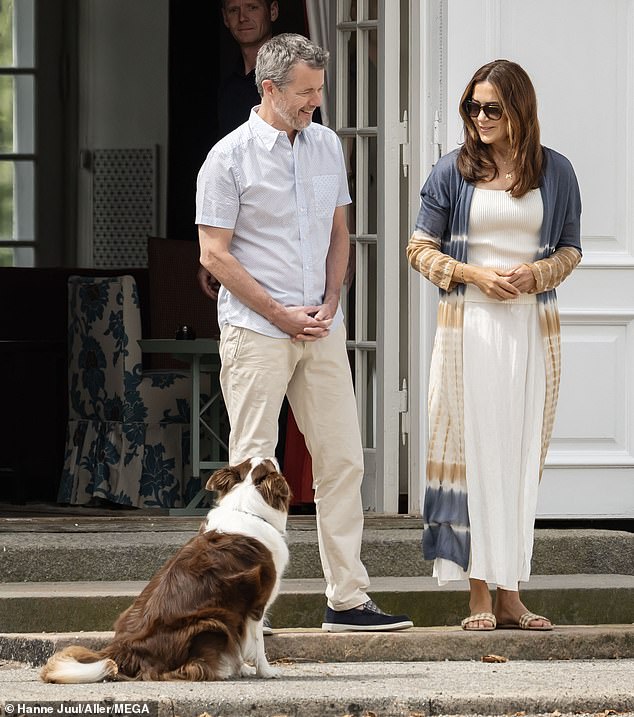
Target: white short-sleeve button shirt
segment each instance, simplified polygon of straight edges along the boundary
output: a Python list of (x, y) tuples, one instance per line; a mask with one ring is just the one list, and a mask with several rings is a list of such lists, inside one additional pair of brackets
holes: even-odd
[[(350, 203), (345, 164), (341, 144), (336, 134), (327, 127), (314, 123), (297, 133), (293, 145), (285, 132), (277, 130), (259, 117), (255, 106), (248, 121), (219, 141), (210, 151), (198, 174), (196, 200), (196, 223), (234, 230), (230, 252), (275, 300), (286, 306), (317, 305), (323, 303), (326, 275), (326, 262), (335, 208)], [(243, 327), (272, 337), (289, 338), (286, 334), (243, 304), (222, 286), (218, 300), (218, 320), (220, 328), (226, 324)], [(331, 327), (335, 328), (344, 320), (340, 306)]]

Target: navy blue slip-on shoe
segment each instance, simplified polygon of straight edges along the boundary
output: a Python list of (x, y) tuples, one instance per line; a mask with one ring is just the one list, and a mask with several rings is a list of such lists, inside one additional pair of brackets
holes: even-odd
[(407, 615), (392, 616), (381, 611), (371, 599), (360, 609), (356, 608), (340, 611), (336, 611), (327, 606), (324, 621), (322, 625), (322, 630), (329, 632), (364, 631), (389, 631), (400, 630), (413, 627), (413, 623)]

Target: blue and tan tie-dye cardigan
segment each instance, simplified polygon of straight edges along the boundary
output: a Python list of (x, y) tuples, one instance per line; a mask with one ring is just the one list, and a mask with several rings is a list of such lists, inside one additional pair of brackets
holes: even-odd
[[(421, 206), (414, 233), (408, 245), (407, 254), (410, 264), (440, 288), (437, 329), (431, 362), (428, 399), (429, 421), (429, 438), (427, 462), (427, 478), (423, 511), (423, 554), (426, 559), (445, 558), (467, 570), (470, 554), (470, 536), (465, 469), (462, 355), (462, 337), (464, 284), (453, 281), (454, 271), (460, 262), (468, 262), (467, 243), (470, 210), (474, 186), (463, 179), (456, 166), (458, 149), (439, 159), (421, 190)], [(572, 271), (581, 258), (580, 231), (581, 199), (574, 171), (569, 161), (557, 152), (544, 147), (544, 171), (540, 188), (543, 204), (543, 219), (539, 252), (530, 266), (535, 276), (538, 307), (546, 357), (546, 396), (543, 418), (541, 461), (542, 469), (553, 428), (560, 376), (560, 328), (555, 289)]]

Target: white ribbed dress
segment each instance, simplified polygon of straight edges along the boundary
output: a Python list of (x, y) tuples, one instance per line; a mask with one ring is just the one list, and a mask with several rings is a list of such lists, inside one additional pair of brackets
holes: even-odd
[[(529, 579), (539, 476), (542, 421), (545, 397), (545, 363), (535, 295), (524, 294), (516, 299), (501, 302), (487, 297), (470, 283), (465, 290), (463, 341), (465, 452), (466, 474), (471, 535), (471, 559), (466, 573), (452, 561), (436, 559), (433, 571), (439, 583), (475, 578), (509, 590), (518, 590), (518, 582)], [(519, 198), (513, 198), (505, 190), (490, 190), (475, 188), (471, 207), (468, 242), (468, 262), (474, 265), (508, 269), (517, 264), (533, 262), (537, 252), (544, 207), (538, 188)]]

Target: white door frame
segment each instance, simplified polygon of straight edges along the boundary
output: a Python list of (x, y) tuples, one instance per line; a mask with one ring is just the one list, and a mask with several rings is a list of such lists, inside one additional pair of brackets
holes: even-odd
[(377, 408), (377, 511), (398, 513), (399, 481), (399, 444), (401, 399), (399, 379), (400, 313), (400, 269), (401, 257), (399, 235), (400, 218), (401, 132), (399, 72), (400, 68), (400, 15), (398, 2), (383, 0), (379, 3), (379, 59), (383, 59), (383, 71), (379, 73), (378, 109), (379, 113), (378, 203), (377, 350), (377, 371), (380, 385)]
[[(399, 484), (399, 413), (401, 397), (399, 390), (399, 231), (400, 136), (399, 53), (400, 18), (397, 4), (387, 0), (357, 0), (356, 15), (351, 17), (351, 0), (331, 0), (332, 34), (336, 60), (333, 84), (334, 111), (331, 115), (331, 125), (341, 137), (347, 160), (354, 154), (354, 166), (349, 167), (355, 180), (351, 190), (353, 201), (351, 237), (356, 249), (354, 325), (354, 335), (349, 331), (348, 348), (354, 358), (354, 374), (359, 420), (364, 444), (365, 474), (362, 489), (364, 510), (392, 513), (398, 512)], [(356, 95), (351, 97), (350, 85), (349, 38), (356, 35), (355, 74)], [(371, 205), (368, 188), (371, 172), (376, 186), (376, 206)], [(369, 41), (372, 32), (376, 38), (376, 57), (372, 57)], [(371, 74), (376, 72), (376, 96), (372, 96)], [(349, 117), (349, 103), (353, 99), (355, 117)], [(372, 157), (376, 146), (376, 166)], [(368, 104), (377, 104), (369, 111)], [(377, 308), (370, 311), (370, 302)]]
[[(410, 0), (409, 77), (409, 137), (410, 149), (408, 213), (411, 233), (415, 225), (420, 205), (420, 189), (445, 144), (446, 122), (443, 113), (445, 91), (443, 57), (446, 9), (447, 0), (432, 0), (422, 3), (417, 0)], [(438, 290), (414, 270), (408, 270), (409, 358), (408, 362), (409, 408), (408, 461), (409, 468), (408, 513), (415, 514), (422, 512), (425, 479), (428, 426), (427, 407), (427, 392), (430, 360), (435, 330)]]

